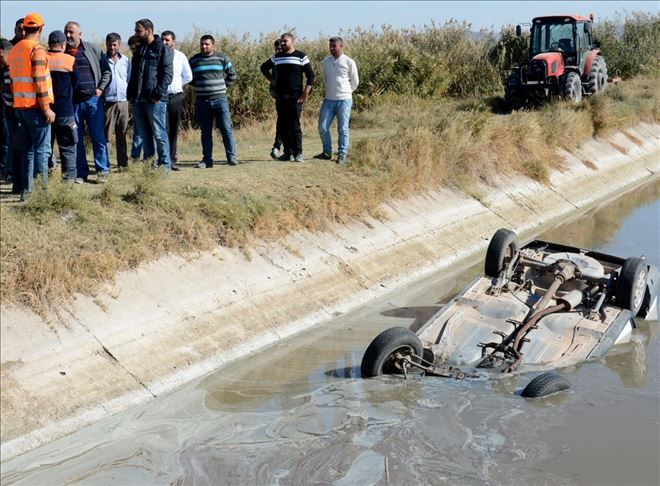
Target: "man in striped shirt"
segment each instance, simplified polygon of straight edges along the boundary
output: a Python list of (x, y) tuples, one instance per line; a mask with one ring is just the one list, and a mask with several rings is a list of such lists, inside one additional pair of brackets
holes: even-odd
[(213, 168), (213, 145), (212, 132), (214, 119), (221, 133), (228, 164), (233, 166), (238, 165), (235, 141), (227, 96), (227, 87), (237, 79), (237, 74), (230, 59), (225, 54), (215, 51), (215, 39), (210, 35), (203, 35), (200, 40), (200, 52), (191, 58), (189, 62), (193, 75), (192, 83), (196, 96), (196, 112), (201, 131), (201, 140), (203, 152), (203, 160), (198, 164), (199, 168)]
[[(272, 74), (266, 74), (270, 66), (266, 62), (262, 67), (262, 72), (271, 82), (271, 92), (276, 99), (277, 119), (277, 131), (281, 134), (284, 147), (284, 154), (277, 160), (303, 162), (302, 133), (300, 119), (303, 104), (306, 102), (314, 81), (315, 75), (308, 58), (304, 52), (294, 49), (294, 38), (292, 34), (286, 33), (280, 37), (280, 52), (273, 55), (271, 59), (272, 67)], [(303, 88), (303, 73), (306, 78), (306, 83)]]

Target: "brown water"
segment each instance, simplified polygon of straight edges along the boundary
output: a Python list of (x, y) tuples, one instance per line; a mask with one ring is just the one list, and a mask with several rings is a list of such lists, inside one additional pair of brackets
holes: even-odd
[[(406, 381), (395, 377), (367, 380), (359, 379), (359, 366), (365, 347), (381, 330), (396, 325), (418, 327), (481, 270), (481, 263), (454, 275), (435, 275), (221, 370), (169, 394), (2, 464), (2, 483), (39, 484), (73, 483), (94, 484), (358, 484), (590, 484), (658, 485), (660, 481), (660, 342), (657, 322), (640, 322), (631, 343), (613, 349), (604, 359), (561, 370), (575, 387), (569, 392), (534, 401), (522, 399), (517, 393), (532, 378), (521, 374), (488, 381), (459, 382), (435, 378), (414, 378)], [(645, 254), (654, 265), (660, 265), (660, 183), (656, 182), (543, 234), (543, 238), (626, 256)]]

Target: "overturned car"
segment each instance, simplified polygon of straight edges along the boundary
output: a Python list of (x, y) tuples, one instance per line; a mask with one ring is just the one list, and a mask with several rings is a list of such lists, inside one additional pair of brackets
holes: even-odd
[[(658, 270), (642, 257), (621, 258), (593, 251), (537, 240), (520, 247), (515, 233), (507, 229), (499, 229), (494, 235), (487, 250), (485, 262), (485, 275), (474, 280), (415, 333), (403, 327), (390, 328), (378, 335), (367, 348), (361, 364), (362, 377), (371, 377), (387, 374), (406, 374), (415, 369), (430, 375), (461, 379), (489, 373), (508, 373), (536, 369), (559, 368), (601, 356), (612, 346), (629, 341), (636, 317), (657, 320)], [(559, 374), (548, 372), (537, 376), (521, 393), (527, 397), (540, 397), (568, 388), (570, 384)]]

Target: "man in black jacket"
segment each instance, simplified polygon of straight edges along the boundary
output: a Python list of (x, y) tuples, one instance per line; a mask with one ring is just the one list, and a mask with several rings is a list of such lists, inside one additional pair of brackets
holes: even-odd
[[(153, 34), (154, 28), (153, 23), (148, 19), (141, 19), (135, 23), (135, 36), (140, 40), (141, 44), (132, 60), (132, 66), (127, 95), (128, 99), (133, 102), (133, 111), (135, 126), (143, 141), (144, 159), (152, 158), (157, 150), (158, 155), (157, 166), (164, 166), (170, 172), (171, 162), (167, 125), (167, 90), (172, 81), (173, 73), (173, 50), (164, 44), (159, 36)], [(154, 150), (154, 138), (156, 142), (156, 150)]]

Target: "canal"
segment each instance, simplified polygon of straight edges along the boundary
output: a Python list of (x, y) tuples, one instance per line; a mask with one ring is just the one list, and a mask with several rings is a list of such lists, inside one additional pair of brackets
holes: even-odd
[[(660, 485), (660, 356), (659, 323), (639, 321), (630, 343), (612, 349), (604, 358), (561, 370), (574, 389), (542, 400), (526, 400), (516, 394), (532, 377), (518, 374), (488, 381), (454, 381), (437, 378), (399, 378), (359, 379), (359, 366), (365, 347), (380, 331), (395, 325), (416, 329), (477, 274), (481, 273), (483, 262), (442, 273), (393, 292), (350, 313), (222, 369), (170, 393), (2, 464), (1, 484), (235, 484), (246, 485), (305, 484), (595, 484)], [(660, 182), (656, 181), (558, 226), (544, 229), (542, 235), (527, 235), (624, 256), (645, 255), (656, 266), (660, 265)]]

